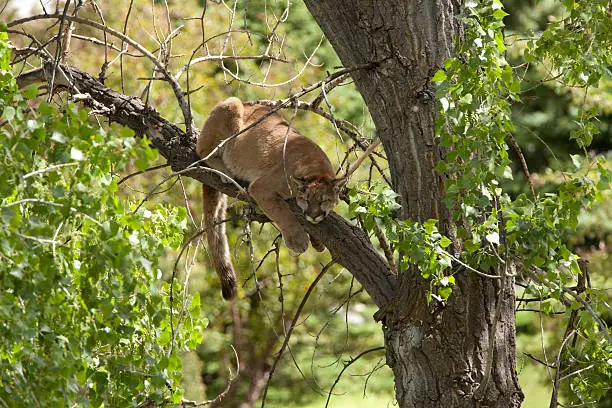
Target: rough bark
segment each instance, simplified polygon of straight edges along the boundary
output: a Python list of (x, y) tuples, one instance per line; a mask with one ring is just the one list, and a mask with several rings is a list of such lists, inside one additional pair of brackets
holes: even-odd
[[(387, 154), (394, 188), (399, 195), (403, 217), (422, 222), (430, 218), (438, 219), (440, 229), (454, 239), (454, 229), (450, 211), (442, 205), (444, 179), (433, 170), (442, 155), (435, 136), (435, 106), (430, 78), (451, 54), (454, 40), (461, 32), (459, 21), (453, 17), (459, 12), (459, 2), (402, 0), (353, 1), (349, 0), (305, 0), (307, 6), (321, 27), (345, 66), (349, 66), (378, 61), (377, 68), (351, 73), (368, 107)], [(455, 274), (457, 284), (447, 305), (427, 305), (425, 299), (426, 287), (417, 269), (412, 267), (400, 274), (393, 306), (386, 317), (384, 330), (388, 363), (395, 373), (396, 397), (400, 407), (519, 407), (523, 398), (515, 370), (514, 291), (511, 277), (493, 280), (462, 271)], [(485, 381), (487, 363), (492, 357), (492, 368), (489, 382)], [(489, 354), (489, 336), (493, 332), (492, 354)], [(499, 319), (494, 318), (499, 307)], [(455, 240), (455, 248), (461, 244)]]
[[(89, 74), (76, 68), (60, 64), (60, 70), (56, 76), (56, 85), (68, 89), (76, 98), (112, 121), (133, 129), (138, 135), (147, 134), (153, 145), (167, 161), (175, 172), (184, 171), (199, 159), (195, 151), (195, 139), (190, 139), (185, 132), (165, 119), (154, 109), (146, 105), (138, 98), (125, 95), (111, 89)], [(379, 307), (385, 308), (391, 301), (396, 278), (385, 261), (376, 251), (363, 231), (335, 214), (331, 214), (327, 219), (316, 225), (307, 222), (293, 199), (289, 201), (290, 207), (306, 231), (326, 246), (335, 260), (353, 274)], [(228, 195), (245, 201), (249, 199), (231, 184), (222, 181), (220, 177), (208, 171), (202, 166), (196, 166), (182, 174), (207, 184)], [(19, 86), (23, 87), (35, 82), (48, 81), (54, 68), (52, 63), (47, 63), (41, 68), (24, 73), (17, 78)]]

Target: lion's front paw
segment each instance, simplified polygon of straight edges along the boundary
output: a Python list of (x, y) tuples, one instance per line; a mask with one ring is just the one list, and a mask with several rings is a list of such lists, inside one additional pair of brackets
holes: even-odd
[(324, 244), (319, 241), (312, 236), (310, 236), (310, 242), (312, 246), (316, 251), (321, 252), (325, 250), (325, 248)]
[(283, 236), (285, 243), (289, 250), (298, 255), (304, 252), (308, 249), (309, 243), (309, 237), (307, 233), (302, 230), (289, 234)]

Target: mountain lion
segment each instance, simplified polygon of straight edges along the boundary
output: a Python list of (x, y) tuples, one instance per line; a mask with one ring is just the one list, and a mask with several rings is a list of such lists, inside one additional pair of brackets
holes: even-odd
[[(298, 254), (303, 253), (309, 246), (309, 237), (292, 213), (286, 199), (294, 197), (309, 223), (319, 223), (337, 205), (339, 192), (345, 184), (348, 176), (337, 178), (329, 159), (319, 146), (293, 129), (278, 113), (272, 112), (271, 108), (258, 104), (243, 104), (240, 99), (232, 97), (217, 104), (207, 118), (197, 142), (197, 154), (204, 159), (225, 140), (245, 129), (242, 133), (226, 141), (206, 161), (207, 165), (235, 179), (248, 182), (248, 192), (271, 220), (278, 226), (288, 248)], [(221, 282), (222, 294), (225, 299), (232, 299), (237, 291), (236, 276), (231, 262), (224, 221), (226, 214), (227, 198), (223, 193), (203, 184), (203, 198), (204, 220), (208, 245), (215, 268)], [(310, 238), (313, 247), (319, 251), (325, 250), (322, 244)]]

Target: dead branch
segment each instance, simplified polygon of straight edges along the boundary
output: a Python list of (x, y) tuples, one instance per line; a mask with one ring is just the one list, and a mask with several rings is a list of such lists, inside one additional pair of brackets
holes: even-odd
[(604, 321), (597, 315), (589, 303), (582, 298), (578, 293), (571, 289), (566, 287), (561, 287), (562, 291), (568, 294), (581, 304), (586, 310), (593, 318), (599, 327), (603, 335), (607, 340), (612, 345), (612, 338), (608, 332), (608, 328)]
[(329, 404), (333, 390), (339, 381), (345, 370), (358, 360), (365, 355), (369, 353), (378, 351), (385, 350), (385, 346), (381, 346), (366, 350), (362, 352), (354, 358), (351, 359), (344, 364), (344, 366), (336, 378), (332, 386), (329, 391), (328, 396), (326, 403), (325, 408), (327, 408)]

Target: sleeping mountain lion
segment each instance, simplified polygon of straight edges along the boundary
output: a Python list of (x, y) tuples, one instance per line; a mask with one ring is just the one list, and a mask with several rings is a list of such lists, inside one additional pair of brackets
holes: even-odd
[[(317, 224), (338, 204), (338, 196), (348, 177), (336, 178), (334, 170), (327, 156), (319, 146), (293, 129), (277, 112), (271, 113), (271, 108), (258, 104), (242, 103), (240, 99), (232, 97), (217, 104), (208, 117), (197, 140), (197, 154), (203, 158), (208, 156), (221, 142), (258, 121), (260, 122), (226, 142), (205, 161), (207, 165), (231, 177), (248, 183), (248, 192), (265, 213), (278, 227), (288, 248), (299, 255), (308, 249), (309, 237), (292, 213), (286, 199), (293, 196), (309, 222)], [(223, 298), (232, 299), (237, 293), (236, 277), (231, 261), (224, 221), (226, 214), (227, 196), (207, 185), (203, 185), (203, 209), (207, 240), (212, 260), (221, 283)], [(325, 249), (321, 243), (311, 240), (313, 247), (319, 251)]]

